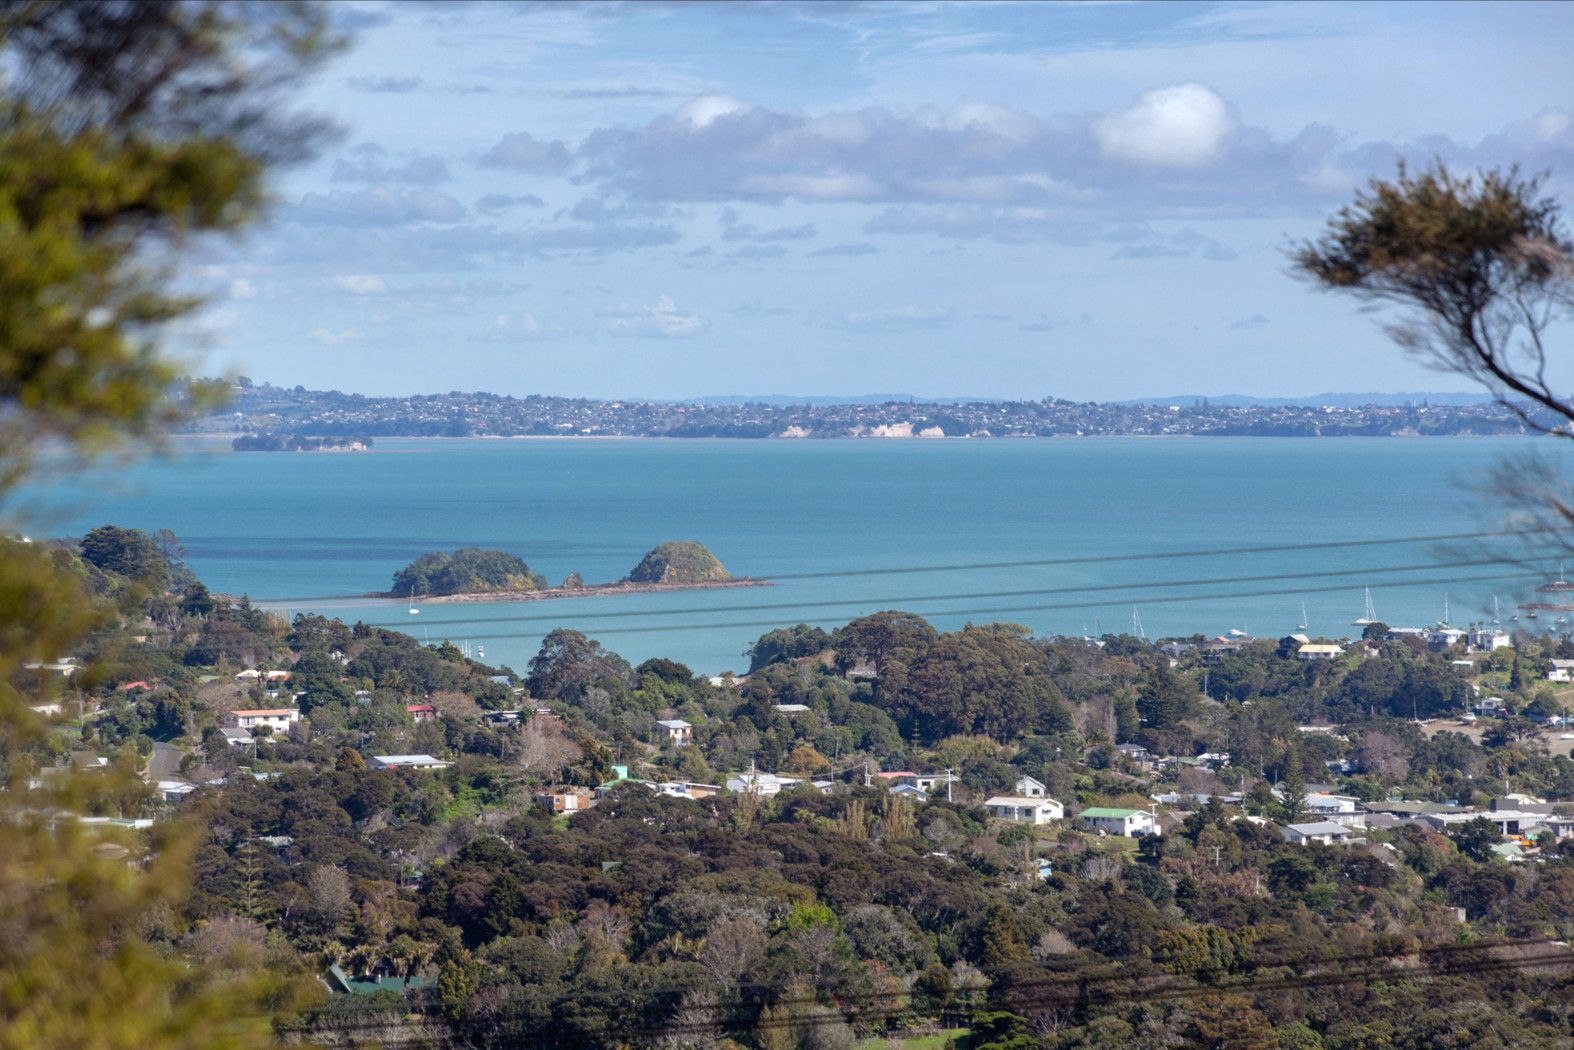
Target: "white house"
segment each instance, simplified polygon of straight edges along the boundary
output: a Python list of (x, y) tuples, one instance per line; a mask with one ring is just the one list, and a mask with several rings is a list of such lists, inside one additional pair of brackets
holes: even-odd
[(1505, 631), (1495, 628), (1476, 628), (1469, 632), (1468, 641), (1469, 648), (1475, 651), (1486, 652), (1491, 652), (1501, 648), (1506, 648), (1512, 645), (1511, 636)]
[(1046, 797), (998, 796), (989, 799), (983, 804), (988, 816), (995, 819), (1039, 825), (1063, 818), (1065, 809), (1060, 802)]
[(808, 705), (793, 703), (782, 703), (773, 705), (775, 711), (791, 716), (797, 714), (805, 713), (811, 710)]
[(766, 797), (772, 796), (805, 782), (799, 778), (784, 777), (770, 773), (751, 771), (738, 774), (727, 779), (726, 784), (727, 790), (738, 793), (751, 793)]
[(1437, 627), (1427, 633), (1427, 640), (1429, 647), (1435, 651), (1440, 651), (1448, 649), (1466, 639), (1468, 632), (1453, 627)]
[(372, 757), (372, 767), (377, 770), (409, 769), (424, 770), (439, 770), (448, 768), (449, 763), (424, 754), (412, 754), (410, 755), (385, 755)]
[(1033, 799), (1047, 798), (1047, 786), (1033, 777), (1024, 775), (1017, 780), (1014, 787), (1015, 796)]
[(1356, 835), (1350, 828), (1332, 821), (1318, 821), (1309, 823), (1287, 825), (1281, 830), (1285, 841), (1296, 844), (1305, 844), (1315, 842), (1329, 845), (1342, 844), (1350, 841)]
[(1476, 711), (1482, 715), (1501, 715), (1505, 709), (1505, 702), (1502, 697), (1492, 696), (1480, 699), (1476, 705)]
[(268, 728), (276, 733), (287, 733), (290, 726), (300, 721), (301, 716), (298, 708), (272, 708), (270, 709), (254, 709), (234, 710), (228, 713), (228, 718), (236, 728), (248, 731), (262, 727)]
[(196, 790), (197, 785), (192, 783), (178, 780), (159, 780), (157, 784), (157, 789), (163, 801), (168, 802), (179, 802)]
[(1308, 662), (1317, 661), (1331, 661), (1344, 654), (1344, 649), (1337, 644), (1307, 643), (1299, 646), (1296, 655), (1299, 660)]
[(1552, 659), (1550, 663), (1550, 668), (1547, 674), (1547, 680), (1561, 683), (1574, 682), (1574, 660)]
[(1365, 814), (1359, 811), (1358, 799), (1348, 796), (1314, 793), (1306, 796), (1303, 802), (1303, 809), (1310, 815), (1329, 821), (1350, 827), (1365, 828)]
[(667, 720), (658, 720), (655, 724), (664, 731), (668, 739), (677, 746), (682, 746), (692, 743), (693, 737), (693, 725), (684, 720), (680, 719), (671, 719)]
[(1082, 811), (1077, 818), (1084, 829), (1104, 834), (1130, 837), (1160, 833), (1153, 811), (1143, 810), (1100, 807), (1090, 807)]

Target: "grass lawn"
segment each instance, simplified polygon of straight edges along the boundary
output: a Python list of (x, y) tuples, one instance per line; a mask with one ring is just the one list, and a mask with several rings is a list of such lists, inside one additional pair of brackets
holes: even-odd
[(949, 1039), (955, 1039), (958, 1047), (965, 1050), (969, 1029), (947, 1029), (936, 1034), (910, 1038), (892, 1037), (876, 1037), (861, 1041), (856, 1046), (856, 1050), (943, 1050)]

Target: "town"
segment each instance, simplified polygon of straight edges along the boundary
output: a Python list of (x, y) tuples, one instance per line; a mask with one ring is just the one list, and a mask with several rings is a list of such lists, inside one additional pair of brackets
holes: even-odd
[[(107, 527), (79, 541), (46, 545), (121, 613), (86, 648), (22, 670), (43, 726), (23, 788), (30, 807), (76, 827), (129, 864), (143, 864), (171, 820), (207, 828), (197, 859), (191, 950), (255, 960), (317, 981), (317, 1004), (289, 1021), (311, 1034), (461, 1031), (469, 1038), (573, 1040), (640, 1015), (655, 1036), (696, 1013), (715, 1037), (772, 1011), (794, 1018), (791, 996), (748, 988), (796, 986), (828, 971), (882, 995), (816, 1021), (850, 1034), (979, 1030), (981, 1003), (1006, 1013), (986, 1023), (1030, 1028), (1076, 1004), (1029, 994), (1044, 968), (1112, 979), (1101, 960), (1141, 955), (1165, 980), (1200, 987), (1286, 965), (1332, 967), (1347, 938), (1379, 935), (1392, 912), (1444, 939), (1507, 928), (1552, 944), (1574, 932), (1554, 898), (1574, 875), (1573, 640), (1484, 624), (1414, 628), (1367, 622), (1351, 637), (1038, 638), (1004, 623), (939, 634), (920, 618), (893, 610), (827, 630), (801, 624), (762, 635), (746, 674), (703, 677), (669, 660), (628, 663), (579, 631), (554, 630), (525, 673), (482, 665), (451, 644), (424, 645), (401, 633), (301, 613), (290, 620), (214, 596), (137, 531)], [(564, 1012), (589, 987), (676, 983), (682, 994)], [(1403, 971), (1422, 944), (1400, 936), (1379, 962)], [(1201, 969), (1189, 953), (1200, 937), (1226, 957)], [(157, 585), (131, 609), (132, 566)], [(1296, 1024), (1322, 1024), (1310, 1005)]]
[[(191, 425), (196, 433), (246, 436), (245, 448), (298, 447), (306, 434), (318, 438), (572, 436), (784, 438), (864, 437), (869, 438), (1148, 436), (1270, 436), (1281, 437), (1495, 435), (1527, 433), (1527, 423), (1513, 412), (1490, 402), (1461, 405), (1320, 405), (1228, 406), (1195, 402), (1183, 404), (1115, 404), (1061, 400), (936, 403), (902, 401), (799, 406), (760, 404), (595, 400), (543, 396), (515, 397), (486, 393), (453, 393), (406, 397), (375, 397), (254, 384), (247, 380), (235, 386), (228, 405)], [(282, 434), (298, 435), (288, 441), (248, 436)]]

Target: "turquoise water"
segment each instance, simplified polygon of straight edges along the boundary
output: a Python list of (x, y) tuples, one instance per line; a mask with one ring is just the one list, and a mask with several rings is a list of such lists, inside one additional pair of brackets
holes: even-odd
[[(928, 614), (941, 628), (1003, 618), (1056, 634), (1131, 629), (1134, 605), (1149, 636), (1237, 629), (1274, 636), (1295, 629), (1304, 602), (1312, 632), (1346, 634), (1370, 584), (1378, 616), (1391, 623), (1429, 623), (1442, 617), (1446, 591), (1454, 624), (1481, 617), (1498, 594), (1505, 614), (1529, 586), (1517, 570), (1457, 566), (1384, 574), (1375, 570), (1468, 558), (1429, 543), (1150, 560), (1100, 560), (1160, 552), (1423, 536), (1499, 526), (1489, 501), (1464, 486), (1506, 454), (1562, 449), (1515, 439), (1132, 439), (1055, 441), (818, 441), (382, 440), (367, 454), (238, 454), (210, 450), (77, 478), (32, 493), (25, 524), (38, 535), (76, 534), (103, 522), (177, 532), (197, 573), (214, 589), (274, 602), (289, 610), (314, 609), (486, 647), (487, 660), (523, 669), (545, 632), (560, 624), (584, 630), (634, 661), (665, 654), (707, 673), (746, 667), (743, 650), (769, 626), (805, 621), (828, 625), (892, 606)], [(402, 604), (345, 597), (388, 588), (392, 573), (424, 551), (473, 545), (513, 550), (555, 583), (575, 570), (592, 582), (621, 578), (657, 541), (694, 538), (710, 547), (734, 574), (777, 579), (775, 587), (508, 604), (426, 605), (413, 617)], [(944, 571), (787, 579), (802, 574), (934, 566)], [(1195, 580), (1331, 572), (1319, 578), (1191, 585)], [(1078, 564), (978, 569), (972, 563), (1091, 558)], [(1139, 589), (1022, 595), (998, 593), (1129, 585)], [(1279, 592), (1174, 602), (1175, 596)]]

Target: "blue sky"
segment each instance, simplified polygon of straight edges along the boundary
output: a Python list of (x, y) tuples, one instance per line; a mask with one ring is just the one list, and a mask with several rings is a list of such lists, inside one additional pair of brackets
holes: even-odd
[(214, 297), (199, 326), (204, 371), (226, 368), (274, 383), (390, 394), (454, 390), (660, 398), (742, 393), (1111, 398), (1187, 393), (1303, 394), (1326, 390), (1464, 389), (1463, 382), (1407, 363), (1352, 301), (1316, 293), (1288, 275), (1283, 250), (1398, 160), (1441, 156), (1459, 168), (1513, 163), (1554, 173), (1548, 188), (1568, 201), (1574, 163), (1574, 6), (1551, 4), (970, 4), (528, 5), (407, 2), (338, 4), (354, 45), (316, 78), (304, 101), (343, 130), (315, 161), (280, 178), (271, 223), (204, 261), (194, 276)]

